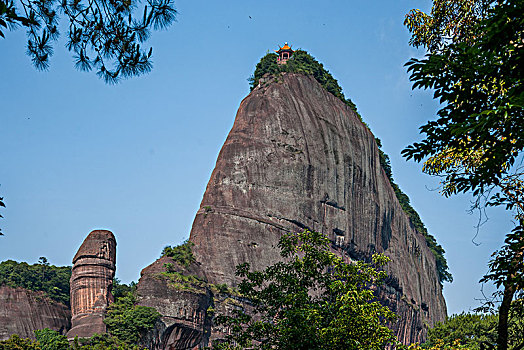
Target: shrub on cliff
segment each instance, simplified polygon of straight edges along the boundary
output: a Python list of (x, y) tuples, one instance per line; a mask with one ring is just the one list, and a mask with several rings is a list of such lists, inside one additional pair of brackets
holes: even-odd
[(15, 288), (19, 287), (35, 291), (43, 291), (52, 299), (64, 304), (69, 305), (69, 295), (70, 289), (69, 282), (71, 275), (71, 267), (67, 266), (59, 267), (49, 264), (45, 257), (41, 257), (38, 264), (29, 265), (25, 262), (17, 262), (12, 260), (8, 260), (0, 263), (0, 285), (6, 285)]
[(40, 330), (34, 330), (35, 337), (40, 347), (44, 350), (66, 350), (70, 349), (69, 343), (66, 336), (62, 335), (56, 331), (47, 328)]
[(167, 245), (162, 251), (161, 256), (166, 256), (170, 257), (174, 260), (181, 265), (188, 268), (190, 264), (196, 260), (192, 252), (192, 248), (194, 245), (194, 243), (187, 240), (183, 244), (176, 246), (172, 247)]
[(133, 281), (128, 284), (121, 283), (121, 282), (118, 278), (114, 278), (113, 281), (113, 287), (111, 292), (114, 298), (115, 302), (119, 300), (121, 297), (125, 297), (128, 293), (135, 293), (137, 287), (137, 283)]
[(109, 306), (104, 322), (107, 326), (109, 334), (127, 344), (136, 344), (142, 339), (146, 332), (153, 328), (160, 317), (160, 315), (154, 308), (136, 305), (136, 298), (133, 293), (128, 293), (125, 296), (121, 297)]
[(342, 349), (349, 350), (382, 349), (389, 343), (396, 343), (396, 338), (386, 324), (396, 317), (388, 308), (381, 305), (374, 296), (374, 287), (382, 282), (386, 276), (384, 271), (378, 269), (389, 260), (384, 256), (378, 254), (373, 256), (373, 265), (360, 261), (349, 264), (330, 251), (330, 242), (323, 234), (305, 230), (303, 233), (283, 235), (279, 242), (283, 261), (268, 267), (263, 271), (251, 271), (248, 263), (237, 266), (237, 275), (244, 278), (239, 287), (240, 293), (252, 303), (255, 314), (249, 315), (241, 309), (237, 309), (235, 315), (218, 315), (214, 321), (220, 326), (228, 328), (230, 334), (220, 343), (214, 343), (214, 349), (299, 349), (318, 350)]

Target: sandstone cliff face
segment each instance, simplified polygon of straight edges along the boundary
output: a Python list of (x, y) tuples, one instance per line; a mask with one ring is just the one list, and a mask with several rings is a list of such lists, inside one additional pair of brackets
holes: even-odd
[[(395, 325), (399, 339), (405, 343), (423, 340), (427, 326), (446, 318), (446, 307), (438, 280), (434, 257), (427, 247), (423, 236), (416, 232), (401, 207), (379, 162), (379, 154), (373, 135), (347, 106), (325, 90), (311, 77), (294, 74), (285, 74), (277, 81), (273, 80), (257, 88), (241, 103), (232, 129), (219, 155), (191, 231), (190, 240), (195, 244), (194, 251), (203, 273), (210, 283), (235, 285), (239, 282), (235, 276), (235, 266), (248, 261), (253, 268), (259, 270), (279, 260), (279, 251), (275, 248), (282, 233), (301, 231), (306, 228), (325, 233), (337, 246), (341, 254), (346, 254), (353, 258), (364, 258), (375, 252), (383, 252), (392, 259), (387, 269), (391, 277), (387, 286), (380, 291), (382, 301), (400, 316), (400, 322)], [(153, 284), (146, 269), (139, 285), (139, 291)]]
[[(250, 307), (246, 300), (238, 296), (234, 292), (209, 283), (205, 279), (201, 266), (197, 263), (192, 264), (188, 267), (180, 266), (171, 258), (164, 256), (143, 270), (141, 276), (137, 291), (141, 305), (155, 308), (162, 316), (153, 331), (148, 334), (142, 342), (143, 346), (149, 349), (196, 349), (209, 344), (212, 339), (223, 338), (227, 330), (212, 326), (214, 314), (231, 314), (233, 309), (241, 307), (246, 308)], [(167, 270), (166, 265), (172, 266)], [(182, 276), (186, 276), (185, 281)]]
[(73, 266), (70, 286), (71, 292), (72, 328), (67, 334), (68, 339), (72, 339), (76, 336), (81, 337), (89, 337), (96, 333), (106, 333), (106, 327), (103, 320), (106, 308), (113, 299), (111, 292), (116, 266), (116, 241), (114, 236), (110, 231), (102, 230), (94, 230), (87, 236), (73, 259)]
[[(162, 316), (161, 320), (145, 344), (150, 348), (169, 349), (192, 349), (202, 343), (208, 343), (210, 328), (210, 319), (207, 315), (207, 311), (211, 304), (212, 298), (209, 291), (205, 286), (171, 281), (165, 274), (166, 270), (165, 264), (171, 264), (178, 267), (173, 259), (166, 257), (162, 257), (142, 271), (138, 291), (141, 305), (155, 308)], [(180, 268), (179, 271), (188, 275), (203, 278), (200, 269), (193, 267), (187, 270)]]
[(69, 308), (65, 305), (52, 300), (46, 296), (44, 292), (37, 292), (28, 290), (21, 288), (12, 288), (8, 286), (0, 286), (0, 340), (8, 339), (13, 334), (17, 334), (22, 337), (35, 339), (33, 330), (48, 328), (59, 332), (63, 335), (71, 326), (71, 314)]

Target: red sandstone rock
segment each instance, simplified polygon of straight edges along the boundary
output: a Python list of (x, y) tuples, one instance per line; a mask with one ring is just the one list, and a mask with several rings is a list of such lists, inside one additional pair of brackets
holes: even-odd
[(95, 230), (90, 233), (84, 241), (73, 259), (73, 266), (71, 280), (71, 294), (72, 328), (67, 334), (68, 339), (72, 339), (76, 336), (81, 337), (89, 337), (96, 333), (106, 333), (106, 328), (103, 319), (107, 306), (113, 301), (111, 292), (116, 266), (116, 241), (114, 235), (108, 230)]
[[(280, 259), (277, 242), (283, 233), (301, 231), (305, 228), (325, 233), (337, 245), (340, 252), (354, 258), (366, 257), (375, 252), (383, 252), (392, 259), (387, 268), (391, 277), (388, 285), (380, 290), (381, 300), (398, 314), (400, 320), (395, 326), (399, 340), (405, 343), (419, 342), (424, 339), (427, 327), (446, 317), (446, 306), (438, 280), (435, 259), (425, 242), (425, 238), (417, 232), (403, 211), (380, 164), (377, 146), (373, 135), (347, 106), (320, 86), (314, 78), (296, 74), (284, 74), (283, 77), (258, 87), (241, 103), (232, 129), (219, 155), (191, 231), (190, 240), (195, 243), (194, 251), (203, 273), (210, 283), (235, 285), (239, 282), (235, 275), (235, 266), (248, 261), (254, 269), (260, 270)], [(171, 303), (183, 304), (186, 297), (181, 295), (170, 295), (154, 284), (163, 282), (150, 277), (150, 268), (144, 270), (138, 288), (139, 292), (149, 297), (147, 306), (154, 306), (164, 315), (172, 315), (174, 325), (182, 319), (176, 314), (161, 310)], [(192, 324), (193, 329), (200, 328), (200, 335), (208, 332), (205, 321)], [(201, 308), (186, 304), (189, 309), (180, 312), (192, 314)], [(165, 341), (164, 348), (183, 349)], [(193, 338), (194, 342), (205, 337), (198, 335)]]
[(17, 334), (21, 337), (34, 339), (34, 330), (48, 328), (59, 332), (63, 335), (71, 326), (71, 314), (69, 308), (65, 305), (52, 300), (46, 296), (44, 292), (37, 292), (28, 290), (21, 288), (13, 288), (5, 285), (0, 287), (0, 340), (8, 339), (13, 334)]
[(161, 321), (144, 345), (151, 349), (192, 349), (202, 343), (206, 344), (209, 338), (211, 323), (206, 310), (213, 306), (211, 292), (204, 283), (179, 283), (172, 281), (163, 274), (166, 270), (165, 264), (171, 264), (180, 273), (202, 279), (202, 274), (197, 265), (193, 264), (187, 269), (180, 266), (172, 259), (168, 257), (162, 257), (142, 271), (138, 291), (140, 305), (154, 307), (162, 316)]

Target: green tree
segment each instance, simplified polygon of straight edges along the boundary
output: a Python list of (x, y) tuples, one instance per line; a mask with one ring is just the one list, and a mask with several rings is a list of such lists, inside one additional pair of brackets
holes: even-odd
[(430, 348), (439, 344), (451, 346), (458, 340), (469, 349), (476, 350), (487, 349), (491, 349), (496, 345), (498, 317), (492, 314), (478, 314), (463, 313), (456, 315), (449, 316), (444, 322), (437, 323), (433, 328), (429, 330), (427, 340), (422, 346), (424, 348)]
[(113, 295), (115, 302), (118, 301), (119, 298), (124, 297), (129, 293), (135, 293), (137, 285), (136, 282), (132, 281), (129, 285), (122, 283), (121, 282), (118, 278), (114, 278), (113, 281), (112, 295)]
[(161, 256), (165, 256), (170, 257), (178, 263), (186, 268), (190, 266), (190, 264), (196, 261), (192, 251), (192, 247), (194, 246), (194, 243), (187, 240), (181, 244), (173, 247), (169, 246), (164, 247), (161, 253)]
[[(481, 4), (477, 13), (471, 5), (466, 12), (474, 15), (447, 16), (445, 12), (439, 16), (449, 22), (451, 27), (459, 28), (461, 22), (472, 23), (458, 36), (446, 36), (446, 27), (436, 25), (437, 48), (432, 47), (432, 36), (418, 35), (413, 29), (414, 39), (429, 48), (430, 52), (423, 60), (412, 59), (407, 64), (415, 88), (434, 89), (434, 97), (440, 101), (442, 107), (437, 113), (438, 118), (421, 127), (421, 133), (425, 135), (424, 140), (407, 147), (403, 152), (404, 156), (419, 161), (425, 160), (424, 172), (442, 177), (442, 192), (446, 197), (458, 193), (471, 192), (476, 198), (475, 207), (494, 206), (504, 206), (515, 214), (517, 227), (508, 237), (505, 248), (498, 253), (504, 253), (490, 265), (490, 272), (484, 280), (494, 280), (504, 291), (499, 310), (498, 349), (508, 349), (508, 320), (511, 301), (524, 286), (518, 279), (511, 277), (516, 274), (515, 267), (522, 263), (522, 249), (524, 237), (522, 230), (524, 215), (524, 170), (520, 162), (524, 145), (524, 88), (521, 81), (524, 70), (524, 2), (519, 0), (501, 1), (477, 2), (460, 1), (456, 3)], [(452, 2), (441, 0), (434, 0), (435, 6)]]
[(95, 334), (91, 337), (86, 339), (81, 339), (75, 338), (70, 347), (73, 350), (143, 350), (138, 345), (134, 344), (130, 344), (119, 339), (113, 336), (106, 334)]
[(481, 19), (485, 17), (489, 8), (494, 1), (490, 0), (435, 0), (429, 14), (424, 12), (419, 9), (412, 9), (405, 17), (404, 23), (412, 34), (409, 44), (415, 47), (423, 47), (432, 52), (438, 51), (443, 48), (450, 42), (466, 42), (471, 43), (475, 38), (475, 34), (476, 26)]
[(279, 244), (283, 261), (268, 267), (263, 271), (251, 272), (249, 264), (238, 265), (237, 275), (244, 278), (239, 285), (239, 292), (252, 303), (254, 314), (248, 314), (239, 309), (234, 315), (218, 315), (215, 320), (218, 325), (229, 328), (231, 332), (223, 342), (214, 344), (215, 349), (321, 349), (383, 349), (386, 344), (396, 342), (395, 337), (387, 326), (387, 322), (393, 320), (395, 316), (388, 308), (380, 305), (374, 294), (374, 289), (387, 275), (376, 268), (384, 265), (388, 260), (384, 255), (373, 255), (373, 265), (360, 261), (348, 263), (330, 251), (330, 242), (323, 234), (307, 231), (297, 234), (287, 234), (281, 237)]
[(19, 287), (35, 291), (41, 291), (45, 292), (47, 296), (56, 301), (69, 306), (70, 296), (69, 298), (70, 287), (69, 283), (71, 275), (71, 266), (57, 267), (48, 263), (46, 257), (41, 257), (38, 264), (30, 265), (24, 262), (19, 263), (12, 260), (8, 260), (0, 263), (0, 285), (7, 285), (14, 288)]
[(127, 344), (136, 344), (140, 341), (147, 331), (153, 328), (160, 317), (160, 315), (154, 308), (136, 305), (136, 298), (133, 293), (126, 293), (128, 294), (120, 298), (109, 306), (104, 322), (110, 335)]
[(26, 27), (28, 36), (27, 53), (37, 69), (44, 70), (49, 67), (49, 60), (53, 53), (53, 44), (59, 37), (58, 23), (62, 15), (67, 23), (67, 49), (73, 53), (76, 69), (88, 71), (95, 69), (98, 75), (108, 83), (115, 83), (121, 78), (137, 76), (150, 71), (152, 67), (150, 59), (153, 49), (144, 49), (141, 45), (147, 40), (151, 31), (168, 27), (175, 19), (176, 13), (171, 0), (146, 0), (145, 5), (140, 13), (137, 13), (141, 0), (21, 0), (18, 8), (13, 0), (0, 0), (0, 36), (4, 37), (4, 28), (13, 29), (20, 25)]
[(33, 341), (29, 339), (20, 338), (17, 334), (9, 336), (11, 337), (8, 340), (0, 341), (0, 350), (44, 350), (39, 346), (38, 342)]
[(62, 335), (56, 331), (47, 328), (40, 330), (34, 330), (35, 337), (40, 347), (44, 350), (66, 350), (70, 349), (69, 343), (66, 336)]

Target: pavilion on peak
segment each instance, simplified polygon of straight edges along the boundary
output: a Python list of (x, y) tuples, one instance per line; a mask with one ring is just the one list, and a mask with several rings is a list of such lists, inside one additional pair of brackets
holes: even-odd
[(294, 50), (290, 47), (286, 41), (285, 46), (281, 47), (279, 45), (279, 50), (275, 50), (275, 51), (279, 56), (277, 60), (278, 65), (279, 64), (286, 64), (288, 59), (290, 59), (294, 52)]

